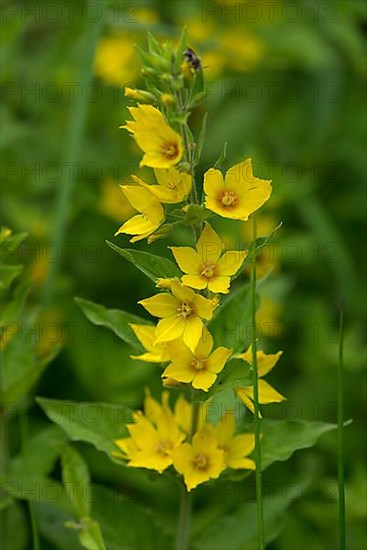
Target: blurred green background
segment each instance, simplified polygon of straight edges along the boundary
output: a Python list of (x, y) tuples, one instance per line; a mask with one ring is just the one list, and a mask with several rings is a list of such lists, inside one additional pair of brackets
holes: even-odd
[[(104, 244), (132, 213), (118, 187), (137, 169), (141, 154), (125, 131), (118, 129), (128, 115), (124, 85), (142, 85), (134, 44), (145, 47), (148, 29), (160, 40), (177, 40), (183, 26), (187, 24), (190, 46), (202, 57), (207, 95), (203, 108), (192, 116), (193, 132), (198, 132), (204, 109), (209, 111), (207, 138), (199, 175), (214, 164), (227, 140), (228, 166), (252, 156), (257, 176), (273, 180), (273, 196), (258, 216), (260, 233), (266, 234), (282, 221), (272, 243), (261, 253), (260, 276), (275, 268), (261, 287), (262, 303), (258, 319), (263, 347), (268, 351), (285, 350), (281, 362), (269, 379), (289, 400), (264, 411), (269, 418), (336, 421), (336, 381), (339, 308), (345, 300), (345, 383), (346, 417), (354, 420), (346, 430), (347, 547), (352, 550), (366, 549), (365, 421), (365, 270), (365, 124), (365, 62), (366, 4), (361, 0), (202, 2), (196, 0), (135, 2), (60, 2), (2, 2), (2, 167), (3, 197), (1, 209), (2, 225), (29, 234), (13, 261), (26, 264), (26, 274), (33, 282), (29, 308), (39, 316), (40, 345), (48, 347), (62, 340), (62, 351), (46, 370), (33, 394), (60, 399), (119, 402), (140, 408), (145, 385), (158, 397), (162, 388), (156, 367), (130, 360), (130, 348), (106, 330), (91, 326), (74, 302), (76, 296), (143, 315), (135, 302), (153, 293), (153, 284)], [(276, 550), (332, 549), (337, 547), (337, 460), (336, 431), (324, 436), (313, 449), (297, 452), (287, 464), (277, 463), (264, 472), (264, 492), (281, 491), (280, 514), (269, 548)], [(177, 501), (168, 483), (146, 473), (117, 467), (88, 445), (77, 445), (88, 462), (94, 482), (118, 490), (128, 514), (122, 521), (120, 548), (167, 548), (164, 542), (148, 542), (137, 537), (141, 526), (133, 513), (135, 506), (141, 522), (153, 521), (163, 533), (172, 529)], [(200, 534), (213, 518), (232, 512), (254, 495), (250, 492), (206, 495), (198, 491), (194, 529), (198, 548), (211, 548), (200, 542)], [(63, 517), (52, 503), (35, 503), (42, 548), (78, 548), (76, 536), (62, 526)], [(7, 520), (13, 533), (8, 549), (31, 548), (29, 513), (25, 503), (16, 504)], [(224, 220), (218, 226), (228, 243), (243, 243), (251, 239), (246, 224)], [(48, 422), (31, 397), (25, 400), (31, 435)], [(170, 240), (148, 245), (138, 242), (138, 248), (165, 255), (167, 244), (183, 243), (186, 236), (178, 231)], [(11, 453), (20, 449), (16, 414), (10, 429)], [(121, 235), (113, 241), (127, 247), (128, 239)], [(56, 464), (51, 476), (60, 478)]]

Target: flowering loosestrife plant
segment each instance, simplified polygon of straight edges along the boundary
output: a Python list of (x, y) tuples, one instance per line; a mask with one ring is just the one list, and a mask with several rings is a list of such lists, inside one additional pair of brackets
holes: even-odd
[[(161, 398), (154, 397), (146, 387), (142, 410), (132, 410), (119, 404), (100, 403), (98, 421), (87, 422), (90, 403), (78, 403), (38, 398), (38, 402), (50, 419), (59, 424), (71, 439), (89, 442), (119, 465), (148, 470), (151, 477), (163, 475), (182, 492), (176, 540), (177, 550), (187, 550), (190, 540), (190, 520), (193, 497), (205, 484), (241, 482), (254, 471), (256, 479), (256, 504), (259, 548), (264, 548), (266, 541), (263, 507), (273, 505), (262, 499), (262, 470), (277, 460), (286, 460), (296, 450), (313, 445), (322, 433), (335, 428), (333, 424), (305, 422), (271, 421), (263, 417), (263, 405), (281, 402), (286, 398), (265, 379), (283, 353), (265, 353), (256, 336), (256, 314), (260, 301), (257, 289), (257, 254), (267, 243), (271, 235), (257, 237), (255, 214), (271, 198), (271, 182), (254, 175), (251, 159), (245, 157), (232, 166), (226, 166), (226, 146), (216, 163), (206, 170), (202, 179), (196, 176), (204, 144), (206, 116), (202, 117), (201, 130), (195, 131), (190, 127), (191, 113), (203, 104), (203, 73), (199, 57), (188, 47), (185, 30), (176, 49), (169, 43), (160, 44), (149, 34), (147, 52), (140, 51), (145, 89), (124, 88), (131, 104), (127, 121), (122, 126), (142, 151), (139, 169), (120, 189), (135, 212), (117, 231), (116, 235), (128, 235), (131, 243), (147, 239), (149, 252), (120, 247), (109, 241), (109, 246), (136, 267), (155, 284), (156, 292), (138, 302), (143, 317), (115, 309), (110, 309), (78, 297), (77, 303), (91, 322), (107, 327), (132, 348), (131, 359), (156, 365), (158, 381), (162, 383)], [(90, 501), (81, 494), (71, 504), (76, 522), (67, 522), (66, 526), (77, 531), (80, 543), (87, 548), (114, 548), (107, 540), (112, 531), (100, 524)], [(63, 481), (83, 487), (89, 483), (88, 467), (72, 445), (67, 445), (61, 456)], [(250, 242), (226, 248), (223, 221), (229, 228), (240, 223), (243, 236), (251, 233)], [(167, 239), (167, 258), (154, 254), (154, 242), (159, 239)], [(127, 514), (149, 521), (145, 510), (129, 503)], [(231, 536), (232, 522), (224, 518), (220, 528), (222, 541)], [(210, 547), (213, 540), (211, 524), (198, 547)], [(253, 518), (250, 513), (241, 519), (240, 532)], [(173, 547), (173, 541), (166, 541), (159, 547)], [(50, 405), (57, 407), (58, 415), (52, 414)], [(174, 242), (176, 229), (181, 240)], [(247, 547), (240, 541), (234, 548)], [(250, 284), (245, 278), (251, 271)]]
[[(274, 367), (281, 354), (267, 355), (260, 351), (255, 353), (259, 368), (254, 367), (251, 349), (243, 351), (244, 343), (236, 342), (236, 347), (222, 344), (215, 331), (214, 321), (232, 301), (230, 294), (235, 286), (234, 279), (240, 274), (251, 251), (244, 246), (235, 250), (226, 250), (223, 240), (214, 227), (217, 217), (244, 222), (267, 202), (272, 192), (271, 182), (254, 176), (251, 159), (247, 158), (222, 172), (225, 160), (223, 153), (216, 165), (206, 171), (202, 183), (196, 179), (195, 169), (199, 162), (205, 134), (205, 117), (199, 139), (195, 138), (189, 124), (190, 113), (203, 101), (203, 76), (199, 58), (187, 47), (185, 31), (176, 50), (168, 43), (160, 45), (149, 35), (149, 52), (141, 52), (142, 73), (146, 78), (146, 90), (125, 89), (125, 95), (136, 102), (128, 109), (131, 117), (121, 128), (127, 130), (143, 153), (140, 164), (151, 169), (155, 184), (146, 183), (139, 174), (131, 175), (131, 184), (121, 186), (122, 191), (138, 214), (125, 222), (115, 234), (130, 234), (132, 243), (145, 238), (151, 244), (157, 239), (169, 237), (175, 226), (192, 226), (194, 238), (184, 246), (167, 246), (175, 262), (165, 263), (165, 271), (153, 273), (158, 293), (138, 302), (154, 319), (154, 324), (129, 324), (144, 352), (131, 358), (162, 364), (161, 381), (174, 395), (165, 390), (160, 403), (153, 398), (147, 389), (143, 411), (134, 411), (132, 421), (127, 425), (128, 437), (116, 439), (113, 458), (130, 467), (154, 470), (161, 474), (172, 472), (183, 484), (186, 495), (203, 483), (236, 470), (248, 471), (256, 469), (252, 456), (255, 445), (255, 434), (247, 428), (246, 433), (233, 412), (227, 411), (213, 421), (209, 412), (218, 394), (226, 388), (238, 403), (261, 416), (252, 404), (280, 402), (285, 398), (261, 378)], [(184, 548), (186, 540), (184, 511), (181, 516), (177, 542), (178, 548)], [(253, 367), (259, 379), (256, 397), (251, 372)], [(111, 244), (123, 255), (124, 251)], [(223, 296), (227, 300), (221, 305)]]

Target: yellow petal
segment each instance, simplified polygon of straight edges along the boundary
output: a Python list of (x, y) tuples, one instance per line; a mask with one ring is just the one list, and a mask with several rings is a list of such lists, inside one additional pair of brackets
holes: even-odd
[(207, 196), (211, 198), (215, 198), (219, 192), (223, 190), (223, 177), (222, 173), (218, 170), (211, 167), (204, 175), (204, 191)]
[(211, 301), (198, 294), (195, 294), (194, 298), (194, 302), (197, 315), (202, 318), (209, 320), (212, 318), (214, 307)]
[(230, 277), (228, 276), (214, 276), (214, 277), (208, 280), (208, 287), (210, 291), (214, 293), (218, 293), (227, 294), (229, 291), (230, 281)]
[(185, 327), (183, 333), (183, 338), (184, 342), (191, 351), (194, 351), (200, 339), (202, 332), (203, 328), (203, 324), (201, 320), (197, 317), (193, 315), (186, 318)]
[[(199, 262), (203, 263), (208, 262), (216, 264), (219, 259), (223, 249), (223, 244), (219, 236), (214, 230), (209, 223), (206, 222), (203, 230), (196, 245), (198, 253), (199, 258)], [(193, 271), (188, 271), (188, 273), (193, 273)]]
[(197, 253), (193, 248), (187, 247), (170, 247), (170, 248), (181, 271), (188, 274), (196, 274), (199, 268), (200, 264), (200, 259)]
[(222, 276), (233, 276), (238, 271), (247, 255), (248, 255), (248, 251), (228, 251), (221, 257), (217, 264), (218, 274)]
[(233, 435), (235, 431), (235, 416), (232, 412), (227, 412), (221, 420), (215, 427), (215, 435), (217, 439), (219, 447), (227, 447), (232, 439)]
[(205, 289), (208, 285), (208, 279), (200, 276), (198, 275), (183, 275), (182, 280), (183, 284), (192, 288), (199, 290)]
[(178, 304), (176, 299), (171, 294), (165, 293), (161, 293), (153, 296), (149, 298), (137, 302), (141, 305), (150, 313), (154, 316), (163, 318), (177, 315), (177, 310)]
[(115, 234), (116, 237), (119, 234), (123, 233), (131, 235), (140, 235), (140, 236), (152, 233), (158, 228), (158, 225), (152, 224), (152, 222), (143, 215), (139, 214), (131, 218), (127, 221), (119, 228)]
[(195, 374), (192, 368), (188, 365), (170, 364), (165, 370), (162, 375), (162, 377), (167, 377), (183, 383), (190, 383), (193, 379)]
[(185, 329), (186, 325), (185, 320), (181, 317), (175, 316), (167, 317), (159, 321), (159, 322), (156, 328), (156, 338), (155, 343), (163, 342), (167, 342), (181, 337)]
[(195, 355), (203, 358), (207, 358), (209, 355), (213, 347), (213, 338), (211, 334), (205, 326), (204, 325), (201, 337), (197, 346), (195, 350)]
[(284, 352), (280, 351), (274, 354), (266, 354), (260, 350), (257, 355), (257, 363), (258, 373), (259, 377), (262, 377), (272, 370), (272, 369), (276, 364), (283, 353)]
[(258, 383), (259, 403), (263, 404), (280, 402), (286, 400), (286, 398), (278, 392), (269, 384), (265, 380), (259, 379)]
[(155, 326), (132, 324), (128, 324), (134, 332), (136, 336), (140, 342), (146, 350), (153, 351), (154, 347), (153, 344), (155, 337)]
[(208, 391), (209, 389), (214, 383), (217, 377), (214, 373), (209, 371), (203, 370), (199, 371), (197, 371), (194, 375), (192, 380), (192, 384), (193, 388), (198, 389), (200, 389), (204, 391)]
[(232, 350), (224, 347), (217, 347), (213, 352), (207, 359), (207, 367), (211, 372), (218, 373), (223, 369), (228, 359), (232, 355)]

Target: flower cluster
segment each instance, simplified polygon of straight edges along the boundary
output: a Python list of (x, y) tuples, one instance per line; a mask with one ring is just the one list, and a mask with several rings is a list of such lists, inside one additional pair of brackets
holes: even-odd
[(118, 449), (114, 454), (115, 458), (127, 460), (129, 466), (140, 467), (155, 470), (161, 473), (171, 466), (179, 473), (183, 475), (186, 486), (189, 491), (207, 480), (217, 478), (227, 468), (255, 469), (254, 462), (247, 456), (254, 450), (254, 434), (235, 434), (235, 420), (234, 415), (230, 413), (226, 414), (222, 422), (214, 425), (205, 420), (205, 406), (200, 409), (197, 429), (189, 442), (193, 412), (193, 406), (180, 394), (172, 411), (169, 405), (167, 391), (162, 394), (162, 403), (158, 403), (147, 391), (144, 403), (144, 412), (140, 411), (134, 414), (134, 423), (126, 425), (130, 436), (114, 441)]
[[(222, 298), (230, 293), (234, 279), (242, 272), (249, 252), (245, 247), (227, 250), (222, 238), (208, 219), (218, 217), (244, 222), (269, 199), (272, 189), (270, 181), (258, 178), (253, 173), (251, 158), (240, 162), (222, 173), (217, 164), (205, 172), (202, 187), (195, 177), (195, 168), (199, 161), (200, 149), (188, 125), (188, 117), (202, 97), (202, 73), (200, 61), (186, 44), (184, 34), (176, 51), (168, 43), (161, 46), (150, 36), (148, 53), (142, 53), (143, 74), (147, 80), (147, 90), (126, 89), (124, 93), (138, 103), (128, 109), (132, 118), (122, 128), (127, 130), (143, 153), (139, 166), (154, 170), (150, 182), (139, 173), (131, 176), (131, 184), (120, 186), (126, 198), (138, 213), (123, 224), (115, 234), (129, 234), (133, 243), (145, 238), (151, 243), (168, 235), (179, 224), (194, 227), (195, 241), (193, 246), (168, 246), (181, 274), (171, 278), (159, 278), (156, 282), (158, 293), (138, 302), (156, 320), (156, 324), (130, 324), (132, 329), (145, 351), (132, 358), (162, 365), (161, 376), (165, 387), (182, 389), (172, 409), (169, 404), (169, 394), (165, 390), (160, 404), (147, 393), (144, 404), (144, 412), (135, 412), (132, 424), (127, 425), (129, 437), (115, 441), (117, 449), (115, 455), (132, 467), (152, 469), (162, 473), (171, 467), (182, 476), (188, 491), (207, 480), (216, 478), (227, 468), (254, 469), (254, 463), (248, 456), (254, 448), (254, 435), (249, 433), (237, 434), (234, 415), (227, 414), (215, 425), (207, 421), (204, 412), (219, 379), (236, 364), (243, 363), (244, 370), (252, 368), (251, 349), (236, 355), (230, 347), (216, 345), (210, 326)], [(259, 403), (278, 402), (285, 398), (262, 379), (274, 366), (281, 354), (267, 355), (260, 350), (257, 354)], [(254, 389), (252, 383), (242, 379), (242, 383), (233, 383), (232, 388), (235, 396), (253, 413)], [(192, 403), (185, 396), (186, 388), (191, 388)]]

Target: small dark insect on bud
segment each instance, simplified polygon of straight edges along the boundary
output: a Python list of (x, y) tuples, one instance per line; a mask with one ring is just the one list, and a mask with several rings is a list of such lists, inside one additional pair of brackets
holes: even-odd
[(196, 71), (198, 71), (202, 69), (201, 62), (201, 60), (197, 54), (189, 47), (184, 51), (183, 55), (186, 61), (189, 63), (190, 67)]

